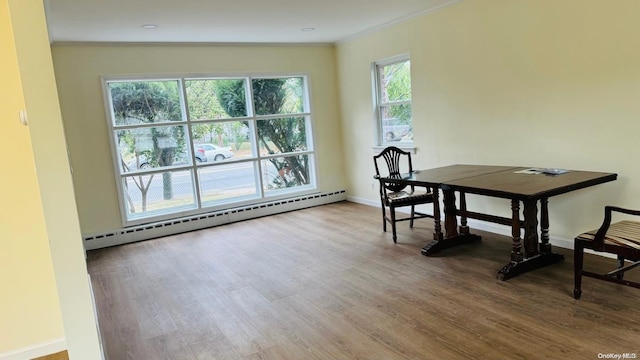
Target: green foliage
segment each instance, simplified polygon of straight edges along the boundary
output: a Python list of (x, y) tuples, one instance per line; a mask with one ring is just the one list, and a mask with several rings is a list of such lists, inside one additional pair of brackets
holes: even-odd
[[(177, 81), (142, 81), (138, 82), (109, 83), (112, 99), (112, 103), (116, 124), (121, 125), (130, 125), (145, 123), (158, 123), (170, 121), (178, 121), (182, 119), (182, 115), (178, 85)], [(134, 154), (138, 160), (142, 154), (152, 166), (167, 166), (172, 164), (176, 156), (185, 155), (185, 134), (183, 126), (158, 126), (150, 129), (143, 129), (119, 132), (119, 140), (121, 144), (126, 144), (129, 152)], [(140, 147), (140, 143), (150, 136), (153, 148)]]
[[(383, 100), (386, 102), (391, 102), (407, 100), (411, 100), (411, 85), (410, 62), (406, 61), (389, 65), (383, 67), (382, 73), (380, 74), (384, 92)], [(390, 107), (387, 116), (390, 118), (395, 118), (399, 119), (401, 123), (411, 125), (411, 106), (408, 104), (399, 104)]]
[[(178, 84), (178, 81), (140, 81), (136, 82), (109, 83), (115, 120), (117, 125), (135, 125), (145, 123), (161, 123), (182, 120), (182, 114)], [(151, 166), (168, 166), (172, 165), (176, 157), (184, 156), (186, 145), (184, 126), (157, 126), (155, 127), (118, 132), (119, 143), (127, 146), (129, 152), (135, 154), (135, 161), (139, 163), (142, 155)], [(163, 176), (164, 199), (172, 199), (171, 178), (168, 174)], [(143, 195), (147, 195), (148, 183), (145, 188), (141, 179), (135, 183), (140, 189)], [(145, 142), (150, 136), (152, 147), (140, 146), (140, 142)]]
[(286, 79), (254, 79), (252, 82), (254, 107), (256, 115), (271, 115), (280, 113), (286, 99), (286, 90), (284, 86), (286, 82)]
[(192, 133), (195, 140), (199, 140), (204, 139), (208, 136), (212, 137), (213, 136), (213, 132), (214, 124), (208, 123), (204, 124), (198, 124), (194, 126), (192, 126)]
[[(254, 111), (258, 115), (270, 115), (302, 112), (302, 78), (275, 78), (273, 79), (253, 79), (252, 83)], [(304, 118), (298, 117), (284, 117), (279, 119), (259, 120), (256, 125), (260, 144), (271, 154), (284, 153), (289, 153), (306, 149), (306, 135)], [(279, 188), (303, 185), (309, 182), (309, 169), (308, 158), (304, 156), (290, 156), (269, 159), (279, 173), (272, 186)], [(232, 117), (247, 115), (244, 85), (236, 83), (216, 83), (215, 93), (225, 111)]]
[[(210, 120), (246, 116), (246, 107), (223, 106), (223, 104), (245, 104), (244, 79), (208, 79), (206, 80), (191, 80), (185, 82), (190, 120)], [(211, 141), (221, 146), (226, 146), (230, 143), (234, 144), (236, 151), (246, 139), (242, 126), (237, 122), (217, 122), (215, 123), (201, 123), (192, 127), (192, 133), (195, 140)], [(219, 97), (222, 93), (225, 97)]]
[[(303, 117), (287, 117), (285, 118), (262, 120), (258, 120), (258, 134), (263, 146), (267, 149), (269, 154), (282, 153), (287, 153), (306, 150), (306, 141), (305, 122)], [(278, 148), (274, 150), (269, 147), (271, 142)]]
[(189, 112), (189, 118), (192, 120), (208, 120), (224, 118), (228, 117), (228, 115), (224, 110), (215, 94), (216, 82), (239, 82), (242, 84), (242, 80), (189, 80), (185, 82), (186, 94)]
[(239, 150), (241, 146), (247, 139), (247, 134), (249, 126), (247, 121), (241, 122), (233, 122), (229, 124), (231, 129), (230, 133), (232, 134), (233, 138), (234, 150)]
[(111, 91), (112, 103), (116, 124), (123, 125), (138, 122), (156, 122), (181, 120), (181, 109), (178, 85), (176, 81), (149, 81), (145, 82), (132, 82), (110, 83), (109, 86)]
[(231, 117), (243, 117), (247, 116), (245, 90), (244, 80), (219, 80), (214, 83), (214, 92), (220, 104), (226, 113)]
[[(109, 82), (115, 124), (119, 126), (153, 124), (153, 126), (132, 127), (118, 130), (117, 135), (124, 168), (131, 158), (140, 162), (141, 158), (153, 167), (171, 166), (176, 159), (182, 159), (186, 153), (187, 126), (182, 123), (184, 112), (181, 101), (181, 91), (178, 80), (162, 81), (139, 81)], [(277, 175), (268, 186), (272, 188), (282, 188), (308, 184), (310, 180), (309, 157), (304, 155), (292, 155), (292, 153), (306, 150), (307, 141), (304, 117), (292, 115), (304, 112), (303, 78), (254, 79), (251, 84), (253, 92), (253, 110), (258, 115), (282, 115), (278, 118), (255, 121), (260, 146), (275, 156), (268, 158), (277, 171)], [(228, 119), (248, 117), (247, 85), (245, 79), (205, 79), (185, 81), (187, 112), (190, 120), (197, 120), (190, 127), (194, 140), (208, 140), (226, 146), (232, 142), (237, 151), (247, 139), (249, 121)], [(142, 211), (146, 211), (146, 196), (154, 174), (127, 177), (139, 188), (142, 195)], [(162, 173), (164, 199), (173, 198), (170, 172)], [(132, 201), (128, 198), (131, 213), (135, 212)]]

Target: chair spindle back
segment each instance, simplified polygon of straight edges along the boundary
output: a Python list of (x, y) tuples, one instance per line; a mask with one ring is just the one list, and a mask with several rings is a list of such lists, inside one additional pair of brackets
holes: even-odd
[[(378, 159), (383, 158), (388, 171), (387, 177), (391, 178), (396, 177), (400, 177), (402, 173), (402, 166), (403, 162), (401, 158), (406, 157), (406, 166), (408, 166), (408, 172), (412, 172), (412, 164), (410, 152), (404, 151), (396, 147), (392, 146), (386, 148), (379, 154), (373, 157), (377, 176), (381, 176), (378, 163)], [(384, 183), (384, 187), (388, 190), (394, 192), (402, 191), (407, 185), (388, 183)]]

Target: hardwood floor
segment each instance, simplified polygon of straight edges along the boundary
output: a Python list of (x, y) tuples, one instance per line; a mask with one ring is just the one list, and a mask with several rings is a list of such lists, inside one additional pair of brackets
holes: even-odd
[[(640, 353), (640, 291), (588, 278), (583, 279), (583, 295), (580, 301), (572, 299), (573, 280), (571, 251), (559, 249), (566, 261), (505, 281), (496, 280), (496, 272), (509, 260), (510, 238), (477, 231), (484, 238), (481, 242), (443, 251), (439, 256), (425, 257), (419, 252), (433, 232), (431, 219), (420, 220), (412, 231), (405, 223), (398, 224), (398, 244), (394, 245), (389, 232), (383, 234), (379, 208), (343, 202), (143, 242), (88, 252), (88, 265), (93, 284), (106, 356), (110, 360), (141, 359), (234, 359), (243, 360), (330, 359), (600, 359), (599, 354)], [(613, 260), (588, 255), (584, 263), (591, 268), (602, 268)]]

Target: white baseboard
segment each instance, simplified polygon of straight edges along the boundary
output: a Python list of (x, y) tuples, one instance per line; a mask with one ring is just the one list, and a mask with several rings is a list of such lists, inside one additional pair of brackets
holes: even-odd
[(347, 196), (347, 201), (348, 201), (361, 204), (366, 205), (377, 207), (379, 207), (381, 204), (379, 200), (375, 201), (369, 199), (357, 197), (349, 196)]
[[(347, 196), (347, 201), (375, 207), (380, 208), (381, 204), (379, 200), (375, 201), (363, 198)], [(399, 208), (398, 207), (397, 212), (404, 213), (409, 213), (408, 207), (406, 208)], [(426, 210), (422, 210), (420, 211), (431, 215), (433, 214), (432, 210), (433, 209), (428, 207)], [(432, 206), (430, 205), (426, 205), (427, 206)], [(424, 206), (424, 205), (420, 205), (420, 206)]]
[[(476, 220), (472, 219), (469, 219), (468, 222), (469, 227), (480, 230), (511, 237), (511, 229), (509, 226), (505, 226)], [(567, 239), (550, 236), (549, 242), (554, 246), (572, 250), (574, 249), (573, 239)]]
[(4, 353), (0, 353), (0, 360), (28, 360), (60, 352), (67, 349), (66, 339), (62, 338), (38, 344)]
[[(469, 219), (467, 224), (472, 228), (497, 234), (511, 237), (511, 231), (510, 227)], [(574, 250), (574, 240), (550, 236), (549, 242), (555, 247), (558, 247), (570, 250)], [(616, 256), (612, 254), (594, 251), (589, 249), (584, 249), (585, 253), (587, 253), (602, 256), (608, 258), (616, 258)]]
[(196, 230), (279, 213), (346, 200), (346, 190), (340, 189), (334, 191), (314, 193), (300, 196), (222, 210), (208, 213), (196, 214), (180, 218), (140, 225), (117, 229), (110, 231), (92, 234), (83, 234), (85, 250), (93, 250), (105, 247), (118, 245)]

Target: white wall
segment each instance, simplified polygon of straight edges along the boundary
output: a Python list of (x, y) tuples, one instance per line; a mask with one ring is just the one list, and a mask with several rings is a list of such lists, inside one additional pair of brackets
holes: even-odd
[[(414, 136), (418, 150), (414, 158), (414, 168), (427, 168), (455, 164), (480, 164), (551, 167), (619, 173), (619, 180), (550, 199), (551, 235), (557, 239), (571, 240), (578, 232), (600, 226), (605, 203), (640, 208), (640, 170), (634, 162), (636, 137), (640, 129), (638, 99), (640, 92), (640, 24), (635, 16), (640, 12), (640, 2), (629, 0), (606, 2), (597, 0), (531, 1), (494, 0), (465, 0), (399, 24), (338, 45), (337, 59), (344, 131), (347, 172), (350, 197), (360, 201), (377, 201), (377, 190), (371, 188), (374, 117), (372, 109), (370, 70), (373, 61), (404, 53), (411, 55), (414, 128)], [(469, 209), (509, 216), (509, 202), (500, 200), (470, 197)]]

